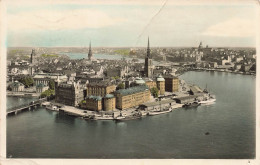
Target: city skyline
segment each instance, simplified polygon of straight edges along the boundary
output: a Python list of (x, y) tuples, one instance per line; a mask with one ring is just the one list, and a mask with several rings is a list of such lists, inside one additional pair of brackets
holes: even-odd
[(173, 3), (177, 1), (162, 1), (149, 3), (145, 1), (141, 3), (137, 1), (124, 3), (124, 1), (111, 1), (112, 3), (106, 3), (104, 0), (99, 3), (78, 1), (77, 3), (72, 3), (72, 1), (58, 2), (53, 3), (49, 2), (32, 2), (19, 5), (15, 1), (7, 3), (7, 13), (6, 17), (7, 23), (7, 30), (6, 45), (9, 47), (87, 47), (91, 39), (94, 47), (145, 47), (148, 35), (151, 39), (151, 47), (197, 47), (199, 42), (201, 41), (210, 47), (255, 47), (256, 37), (256, 30), (251, 30), (257, 28), (256, 21), (257, 9), (252, 0), (244, 4), (227, 3), (223, 3), (183, 4)]

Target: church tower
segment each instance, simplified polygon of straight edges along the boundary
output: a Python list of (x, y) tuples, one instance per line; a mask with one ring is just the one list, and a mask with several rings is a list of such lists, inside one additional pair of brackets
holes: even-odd
[(148, 36), (148, 44), (147, 51), (147, 55), (145, 59), (145, 67), (144, 71), (145, 77), (147, 77), (151, 78), (153, 75), (153, 68), (152, 61), (152, 57), (150, 53), (150, 49), (149, 38)]
[(35, 49), (32, 49), (31, 58), (30, 60), (31, 64), (35, 64), (35, 55), (36, 57)]
[(91, 60), (93, 59), (92, 54), (91, 46), (91, 42), (90, 41), (89, 48), (88, 59)]

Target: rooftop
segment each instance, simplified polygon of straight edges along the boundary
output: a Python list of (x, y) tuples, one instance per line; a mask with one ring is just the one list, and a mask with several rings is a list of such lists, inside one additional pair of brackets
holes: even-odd
[(131, 88), (116, 90), (118, 91), (114, 92), (120, 94), (124, 96), (124, 95), (128, 95), (141, 92), (146, 90), (150, 90), (149, 89), (146, 85), (141, 85), (139, 86), (131, 87)]

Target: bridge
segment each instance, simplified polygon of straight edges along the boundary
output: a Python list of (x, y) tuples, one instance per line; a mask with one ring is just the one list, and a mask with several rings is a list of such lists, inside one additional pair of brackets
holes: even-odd
[(39, 99), (35, 101), (30, 102), (29, 104), (25, 104), (14, 107), (7, 109), (6, 115), (8, 116), (15, 115), (20, 112), (27, 110), (32, 110), (30, 109), (35, 108), (40, 105), (47, 100), (46, 98), (42, 98), (40, 99)]

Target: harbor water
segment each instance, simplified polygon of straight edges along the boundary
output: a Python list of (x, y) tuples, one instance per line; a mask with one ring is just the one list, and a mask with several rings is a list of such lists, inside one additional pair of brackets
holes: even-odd
[[(195, 159), (199, 158), (240, 159), (250, 159), (255, 157), (255, 122), (256, 118), (255, 114), (255, 77), (248, 75), (244, 75), (221, 72), (195, 72), (194, 71), (184, 73), (181, 78), (192, 84), (196, 84), (204, 88), (207, 84), (207, 88), (212, 93), (216, 95), (217, 100), (215, 104), (207, 105), (203, 105), (196, 108), (185, 109), (181, 108), (169, 113), (156, 116), (148, 116), (141, 119), (123, 122), (107, 121), (89, 121), (46, 110), (41, 107), (33, 111), (24, 112), (7, 118), (7, 157), (11, 156), (14, 158), (138, 158), (169, 158), (186, 159), (191, 158)], [(8, 99), (7, 104), (14, 104)]]

